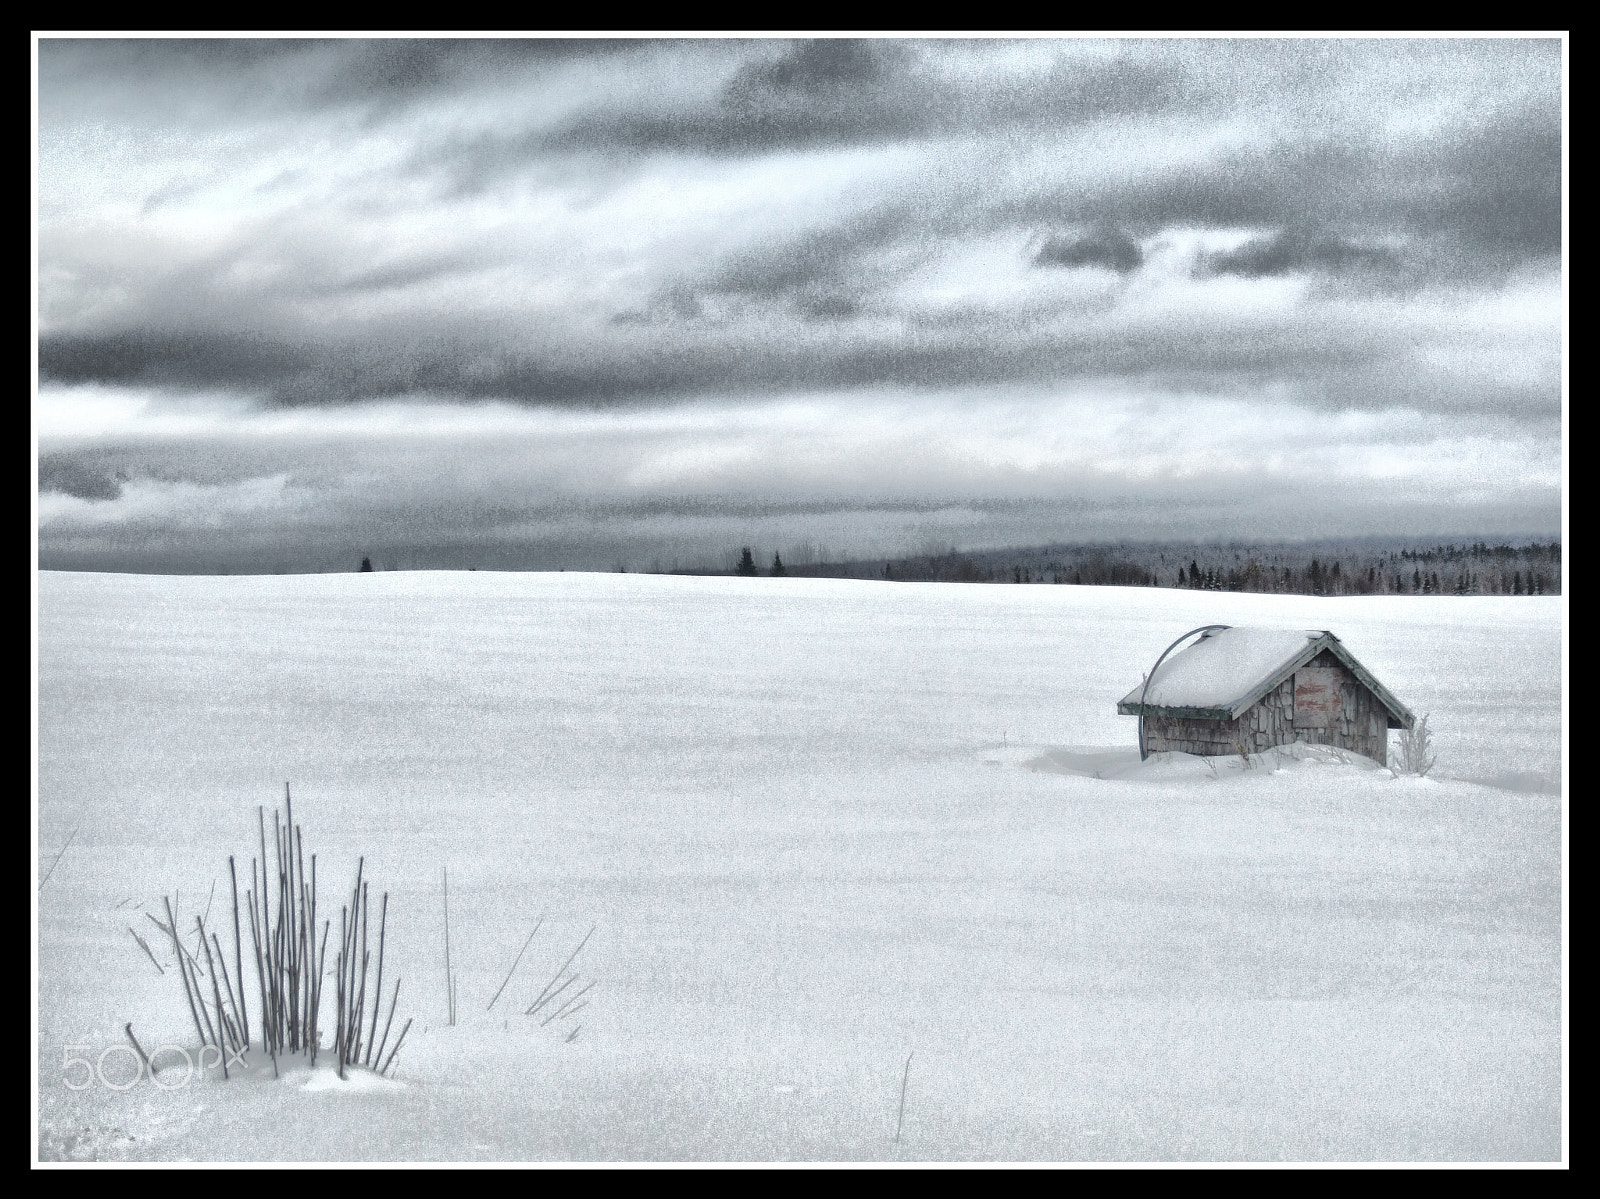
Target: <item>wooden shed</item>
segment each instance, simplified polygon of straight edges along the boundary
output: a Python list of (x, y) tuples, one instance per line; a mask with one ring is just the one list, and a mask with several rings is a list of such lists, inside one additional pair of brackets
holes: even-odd
[(1261, 752), (1276, 745), (1301, 742), (1331, 745), (1386, 763), (1389, 728), (1411, 728), (1415, 717), (1328, 631), (1211, 626), (1191, 645), (1158, 661), (1152, 675), (1118, 702), (1118, 713), (1142, 717), (1142, 752), (1177, 751), (1206, 756)]

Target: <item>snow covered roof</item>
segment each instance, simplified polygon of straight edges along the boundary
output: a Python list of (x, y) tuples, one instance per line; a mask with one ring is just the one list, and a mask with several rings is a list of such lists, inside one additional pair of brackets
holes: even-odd
[(1189, 715), (1234, 718), (1283, 681), (1289, 674), (1324, 650), (1330, 651), (1379, 698), (1402, 727), (1410, 727), (1412, 716), (1346, 649), (1335, 635), (1326, 630), (1227, 627), (1206, 631), (1198, 640), (1162, 661), (1147, 686), (1142, 682), (1118, 703), (1119, 713), (1139, 715), (1144, 709), (1185, 710)]

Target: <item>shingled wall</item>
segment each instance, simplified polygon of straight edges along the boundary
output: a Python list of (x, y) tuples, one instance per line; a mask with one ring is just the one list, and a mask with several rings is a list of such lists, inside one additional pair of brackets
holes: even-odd
[(1329, 728), (1296, 727), (1293, 722), (1294, 704), (1294, 680), (1292, 675), (1234, 721), (1208, 720), (1153, 715), (1146, 718), (1146, 745), (1149, 752), (1178, 751), (1204, 756), (1237, 755), (1241, 736), (1248, 751), (1255, 754), (1276, 745), (1303, 742), (1335, 746), (1367, 756), (1381, 764), (1387, 761), (1387, 711), (1377, 697), (1328, 651), (1321, 652), (1305, 666), (1337, 669), (1341, 677), (1341, 710)]

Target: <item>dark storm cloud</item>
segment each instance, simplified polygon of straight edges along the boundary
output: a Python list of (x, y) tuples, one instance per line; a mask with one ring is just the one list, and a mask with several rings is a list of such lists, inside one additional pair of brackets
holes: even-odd
[(356, 99), (425, 92), (568, 60), (629, 52), (642, 44), (628, 39), (396, 39), (345, 43), (337, 68), (330, 70), (320, 92), (331, 99)]
[[(919, 223), (919, 216), (913, 204), (892, 200), (831, 225), (734, 253), (703, 274), (685, 280), (672, 289), (666, 315), (703, 317), (708, 299), (776, 305), (814, 321), (840, 319), (858, 315), (867, 296), (911, 272), (937, 243), (931, 229)], [(903, 251), (893, 263), (883, 261), (882, 252), (892, 247)]]
[[(1181, 169), (1155, 171), (1123, 184), (1022, 191), (995, 204), (1019, 219), (1111, 223), (1150, 233), (1169, 226), (1294, 229), (1278, 240), (1280, 257), (1336, 266), (1342, 243), (1351, 251), (1341, 261), (1377, 263), (1381, 253), (1360, 251), (1360, 240), (1389, 235), (1430, 240), (1452, 248), (1450, 275), (1464, 269), (1500, 274), (1509, 266), (1560, 252), (1560, 131), (1553, 113), (1531, 114), (1523, 127), (1476, 128), (1457, 132), (1446, 144), (1403, 150), (1345, 144), (1279, 145), (1239, 152)], [(1363, 238), (1313, 237), (1298, 231), (1313, 227), (1358, 230)]]
[(1125, 274), (1138, 268), (1144, 258), (1137, 242), (1118, 229), (1101, 229), (1080, 237), (1051, 236), (1043, 243), (1033, 259), (1035, 265), (1050, 267), (1103, 267)]
[(628, 39), (553, 38), (455, 39), (223, 38), (71, 38), (46, 40), (40, 47), (41, 84), (46, 96), (73, 87), (144, 83), (146, 102), (161, 106), (160, 89), (204, 89), (213, 105), (254, 109), (279, 105), (302, 111), (359, 103), (375, 103), (386, 107), (473, 84), (506, 80), (559, 63), (630, 53), (650, 44)]
[(1553, 255), (1561, 249), (1561, 133), (1558, 110), (1549, 107), (1523, 111), (1445, 144), (1436, 155), (1420, 155), (1421, 192), (1432, 202), (1416, 204), (1407, 215), (1419, 227), (1454, 231), (1475, 242), (1517, 256)]
[[(424, 171), (446, 170), (458, 191), (475, 192), (522, 171), (552, 153), (668, 152), (737, 156), (779, 149), (897, 140), (928, 130), (936, 117), (914, 94), (913, 53), (902, 43), (873, 43), (843, 39), (801, 43), (776, 56), (759, 45), (719, 88), (676, 104), (594, 105), (550, 128), (543, 125), (466, 138), (452, 136), (414, 156), (411, 166)], [(704, 44), (691, 42), (683, 45), (691, 64), (713, 75), (717, 67), (715, 55), (696, 63)]]
[(1425, 143), (1400, 148), (1356, 142), (1279, 145), (1234, 155), (1196, 170), (1148, 180), (1119, 194), (1099, 197), (1100, 204), (1151, 228), (1178, 222), (1223, 227), (1318, 225), (1447, 238), (1477, 251), (1488, 269), (1560, 251), (1560, 113), (1553, 105), (1488, 125), (1459, 127)]
[(274, 64), (339, 43), (323, 39), (178, 38), (62, 38), (40, 43), (41, 65), (51, 76), (77, 74), (104, 76), (161, 76), (169, 73), (222, 75), (239, 70)]
[(848, 274), (858, 272), (873, 252), (886, 245), (917, 240), (916, 217), (910, 205), (891, 201), (864, 213), (793, 238), (779, 240), (732, 255), (703, 282), (706, 290), (768, 295), (780, 295), (835, 283)]
[(464, 188), (482, 187), (547, 152), (613, 153), (617, 151), (732, 156), (855, 145), (880, 145), (908, 139), (1052, 128), (1122, 115), (1165, 111), (1185, 97), (1186, 73), (1180, 64), (1121, 56), (1106, 60), (1070, 59), (1041, 70), (1000, 80), (940, 73), (939, 65), (956, 53), (992, 53), (995, 43), (828, 40), (756, 45), (745, 53), (747, 60), (713, 94), (677, 106), (594, 106), (555, 127), (443, 144), (418, 158), (419, 165), (448, 167)]
[(38, 485), (40, 492), (53, 492), (89, 500), (114, 500), (121, 496), (126, 478), (107, 468), (103, 462), (103, 453), (58, 453), (42, 455), (39, 461)]
[[(1015, 43), (979, 41), (627, 41), (564, 39), (82, 39), (41, 44), (41, 103), (48, 107), (119, 86), (118, 106), (182, 106), (189, 119), (210, 120), (233, 105), (260, 112), (372, 101), (380, 108), (461, 94), (475, 86), (528, 84), (562, 64), (614, 62), (619, 80), (647, 67), (686, 82), (671, 94), (579, 91), (589, 98), (565, 115), (519, 113), (483, 132), (454, 127), (416, 139), (410, 168), (446, 172), (460, 191), (481, 190), (574, 150), (601, 162), (634, 153), (745, 156), (785, 150), (888, 145), (932, 139), (1045, 137), (1126, 117), (1153, 118), (1150, 134), (1251, 114), (1295, 114), (1297, 104), (1326, 93), (1333, 110), (1306, 113), (1273, 139), (1180, 168), (1145, 162), (1134, 128), (1106, 135), (1129, 165), (1120, 183), (1048, 182), (983, 178), (987, 206), (1050, 221), (1120, 224), (1141, 233), (1171, 223), (1410, 230), (1452, 236), (1514, 259), (1559, 250), (1559, 43), (1551, 41), (1393, 42), (1271, 40), (1126, 42), (1105, 53), (1081, 53), (1073, 42), (1020, 44), (1063, 50), (1023, 69), (996, 64)], [(1456, 102), (1436, 135), (1397, 139), (1371, 120), (1388, 105), (1416, 104), (1431, 89)], [(1486, 105), (1482, 75), (1505, 88)]]
[[(46, 337), (40, 343), (41, 378), (54, 384), (93, 382), (211, 392), (230, 386), (258, 393), (275, 406), (326, 405), (390, 396), (439, 395), (564, 404), (600, 404), (702, 394), (889, 385), (953, 385), (1046, 379), (1062, 374), (1150, 373), (1165, 370), (1249, 370), (1272, 362), (1282, 367), (1281, 346), (1272, 338), (1259, 345), (1215, 339), (1196, 352), (1168, 332), (1082, 334), (1038, 344), (1018, 343), (968, 327), (959, 336), (937, 328), (921, 337), (826, 346), (745, 344), (737, 351), (715, 339), (627, 351), (612, 348), (588, 363), (563, 363), (505, 346), (476, 350), (454, 345), (390, 345), (269, 342), (243, 335), (134, 335)], [(1301, 345), (1296, 356), (1305, 364), (1320, 363), (1329, 353)], [(1335, 349), (1334, 356), (1355, 359), (1356, 349)]]
[(465, 346), (440, 337), (335, 343), (313, 340), (268, 339), (246, 334), (139, 334), (42, 336), (39, 348), (41, 380), (65, 384), (93, 382), (205, 392), (229, 389), (255, 395), (271, 406), (285, 407), (346, 404), (379, 397), (415, 395), (452, 395), (467, 399), (504, 398), (534, 402), (595, 404), (652, 394), (683, 394), (708, 380), (707, 366), (613, 356), (585, 364), (565, 364), (494, 346)]
[(141, 330), (100, 335), (68, 334), (42, 336), (39, 341), (40, 379), (63, 383), (108, 382), (149, 386), (167, 386), (185, 390), (232, 385), (246, 390), (269, 389), (289, 382), (313, 365), (308, 347), (299, 347), (253, 334), (201, 332), (175, 333)]
[[(1302, 127), (1239, 150), (1176, 168), (1143, 161), (1136, 134), (1112, 133), (1107, 148), (1125, 147), (1130, 167), (1121, 180), (1090, 185), (1073, 178), (1062, 187), (987, 179), (969, 206), (1038, 219), (1117, 224), (1147, 232), (1171, 224), (1280, 227), (1303, 224), (1443, 234), (1516, 258), (1559, 250), (1559, 48), (1534, 42), (1464, 48), (1455, 43), (1371, 47), (1342, 43), (1333, 53), (1293, 42), (1140, 44), (1137, 51), (1091, 58), (1073, 54), (1029, 71), (940, 71), (964, 54), (995, 53), (996, 43), (826, 41), (743, 48), (747, 60), (710, 94), (653, 105), (595, 104), (556, 125), (446, 141), (418, 153), (413, 162), (431, 170), (444, 167), (465, 190), (481, 189), (560, 152), (745, 155), (857, 145), (884, 145), (936, 138), (1050, 136), (1122, 117), (1156, 118), (1152, 133), (1175, 127), (1173, 121), (1223, 119), (1251, 106), (1267, 113), (1354, 76), (1380, 95), (1385, 83), (1375, 72), (1439, 58), (1442, 88), (1453, 69), (1501, 51), (1516, 87), (1485, 112), (1455, 111), (1434, 137), (1397, 139), (1370, 127), (1370, 109), (1346, 103), (1346, 112), (1306, 118)], [(715, 60), (702, 53), (695, 63), (714, 77)]]
[(1268, 237), (1253, 239), (1233, 250), (1206, 256), (1203, 265), (1209, 272), (1253, 278), (1310, 270), (1337, 272), (1365, 267), (1388, 268), (1395, 266), (1395, 256), (1385, 248), (1362, 246), (1330, 234), (1299, 230), (1286, 230)]
[(106, 383), (194, 392), (243, 391), (274, 407), (341, 405), (376, 398), (413, 396), (497, 399), (537, 405), (631, 406), (698, 395), (770, 395), (798, 389), (997, 386), (1114, 378), (1209, 391), (1228, 387), (1253, 388), (1263, 379), (1297, 383), (1305, 401), (1337, 407), (1383, 407), (1399, 401), (1471, 412), (1506, 402), (1532, 420), (1559, 404), (1559, 388), (1535, 379), (1508, 389), (1486, 380), (1430, 377), (1413, 362), (1415, 333), (1353, 318), (1308, 325), (1288, 317), (1234, 324), (1161, 315), (1140, 321), (1086, 322), (1040, 332), (1008, 313), (961, 312), (912, 320), (899, 330), (867, 336), (848, 327), (856, 299), (803, 290), (786, 298), (819, 332), (762, 340), (698, 319), (700, 297), (691, 291), (677, 295), (667, 325), (642, 339), (537, 351), (512, 342), (437, 335), (390, 336), (383, 339), (271, 339), (249, 334), (134, 334), (45, 336), (39, 344), (41, 380), (54, 383)]

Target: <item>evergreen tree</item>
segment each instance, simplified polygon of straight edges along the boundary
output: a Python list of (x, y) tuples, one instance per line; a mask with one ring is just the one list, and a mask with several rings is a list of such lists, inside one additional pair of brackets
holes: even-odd
[(359, 572), (372, 572), (373, 569), (370, 557), (363, 557), (359, 570)]
[(1180, 565), (1177, 576), (1177, 586), (1181, 588), (1186, 585), (1185, 573), (1183, 567)]
[(742, 576), (754, 576), (758, 573), (750, 547), (744, 547), (735, 573)]
[(786, 575), (786, 570), (779, 554), (775, 553), (772, 567), (770, 572), (772, 577), (781, 577)]

